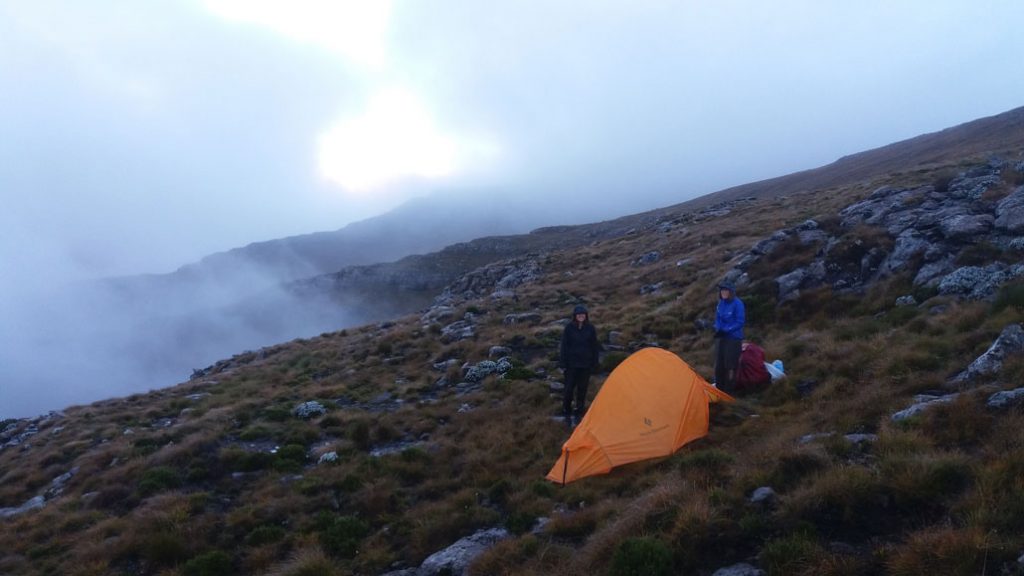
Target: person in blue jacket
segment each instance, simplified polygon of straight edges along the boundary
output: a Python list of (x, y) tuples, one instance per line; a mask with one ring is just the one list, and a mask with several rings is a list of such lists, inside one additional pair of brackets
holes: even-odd
[[(587, 308), (578, 304), (573, 311), (572, 320), (566, 325), (561, 341), (559, 363), (564, 372), (563, 415), (567, 423), (571, 423), (571, 419), (574, 415), (578, 423), (585, 411), (589, 380), (592, 372), (597, 368), (600, 348), (595, 327), (590, 323)], [(573, 413), (573, 400), (575, 396), (575, 410)]]
[(745, 323), (745, 308), (743, 302), (735, 293), (735, 287), (731, 282), (724, 281), (718, 285), (719, 295), (714, 324), (714, 347), (715, 385), (720, 389), (728, 393), (735, 392), (735, 380), (741, 352), (741, 348), (744, 335), (743, 331)]

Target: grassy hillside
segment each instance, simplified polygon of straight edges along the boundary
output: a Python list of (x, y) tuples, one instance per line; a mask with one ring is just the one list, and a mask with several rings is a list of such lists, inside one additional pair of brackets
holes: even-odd
[[(17, 507), (48, 491), (43, 508), (0, 518), (0, 574), (314, 575), (376, 574), (419, 565), (427, 556), (480, 529), (503, 525), (514, 535), (475, 560), (470, 574), (703, 574), (745, 560), (772, 574), (1011, 574), (1024, 548), (1024, 417), (1020, 408), (995, 413), (984, 405), (989, 393), (1024, 382), (1023, 358), (1009, 357), (998, 374), (948, 403), (896, 424), (889, 417), (920, 393), (939, 389), (987, 348), (1006, 325), (1024, 321), (1020, 282), (1006, 284), (992, 301), (966, 301), (915, 286), (908, 271), (848, 292), (816, 287), (780, 304), (770, 290), (772, 279), (814, 259), (815, 251), (793, 243), (751, 265), (748, 335), (785, 364), (789, 378), (714, 411), (710, 435), (667, 458), (630, 465), (562, 487), (543, 480), (569, 433), (559, 421), (556, 360), (560, 324), (575, 303), (586, 303), (608, 348), (591, 388), (594, 395), (607, 374), (632, 349), (657, 344), (678, 353), (702, 374), (710, 375), (711, 334), (698, 326), (713, 315), (716, 282), (757, 244), (777, 231), (814, 219), (845, 246), (891, 245), (884, 231), (868, 226), (843, 228), (838, 213), (882, 185), (929, 186), (982, 160), (965, 160), (800, 194), (666, 210), (617, 235), (574, 247), (520, 255), (541, 271), (508, 293), (474, 299), (453, 298), (445, 308), (241, 354), (176, 387), (69, 409), (50, 418), (0, 423), (6, 439), (24, 437), (0, 450), (0, 507)], [(468, 382), (460, 366), (487, 361), (496, 345), (515, 365), (505, 376)], [(1022, 252), (983, 245), (968, 254), (972, 262), (1021, 261)], [(1001, 182), (987, 189), (985, 202), (998, 202), (1024, 181), (1010, 168)], [(773, 505), (751, 504), (749, 496), (764, 485), (778, 493)], [(461, 340), (444, 329), (460, 319), (473, 326), (474, 336)], [(317, 400), (327, 412), (299, 418), (296, 407)], [(898, 296), (917, 294), (922, 304), (900, 308)], [(876, 434), (874, 441), (850, 441), (845, 434)], [(508, 324), (508, 314), (535, 314)], [(318, 462), (333, 451), (336, 461)]]

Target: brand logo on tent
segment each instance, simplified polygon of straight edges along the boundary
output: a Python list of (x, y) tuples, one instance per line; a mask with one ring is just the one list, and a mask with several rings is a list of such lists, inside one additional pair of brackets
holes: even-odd
[(653, 424), (652, 420), (646, 417), (644, 417), (643, 420), (645, 425), (649, 427), (653, 426)]

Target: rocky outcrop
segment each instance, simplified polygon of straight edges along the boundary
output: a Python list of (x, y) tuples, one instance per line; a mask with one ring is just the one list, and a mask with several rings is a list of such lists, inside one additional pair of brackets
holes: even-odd
[(540, 278), (543, 273), (538, 256), (532, 255), (489, 264), (468, 273), (446, 287), (434, 302), (442, 305), (487, 297), (499, 292), (510, 291), (523, 284), (533, 282)]
[(527, 312), (525, 313), (517, 313), (507, 314), (503, 320), (503, 324), (507, 325), (526, 324), (536, 325), (542, 321), (542, 315), (537, 312)]
[(984, 267), (972, 266), (966, 266), (957, 269), (942, 278), (938, 284), (938, 290), (940, 294), (958, 296), (973, 300), (991, 299), (995, 296), (1001, 286), (1011, 280), (1024, 276), (1024, 264), (1018, 264), (1011, 266), (997, 262)]
[(56, 498), (62, 494), (67, 484), (79, 471), (79, 467), (74, 467), (69, 471), (53, 479), (50, 484), (43, 493), (28, 500), (21, 505), (16, 507), (0, 508), (0, 518), (8, 518), (43, 508), (47, 502)]
[(995, 210), (995, 215), (994, 226), (999, 230), (1018, 235), (1024, 235), (1024, 186), (1020, 186), (1011, 194), (999, 202)]
[(1011, 390), (1002, 391), (992, 394), (988, 399), (986, 403), (989, 408), (997, 409), (1001, 409), (1024, 404), (1024, 388), (1019, 388)]
[[(1002, 183), (1000, 176), (1004, 163), (995, 161), (968, 170), (953, 178), (942, 191), (931, 185), (907, 188), (881, 187), (863, 200), (848, 206), (839, 212), (841, 235), (831, 237), (812, 220), (776, 232), (754, 244), (725, 276), (741, 288), (760, 279), (749, 278), (748, 272), (753, 264), (795, 241), (803, 245), (819, 245), (819, 249), (810, 263), (785, 271), (774, 278), (779, 303), (798, 298), (802, 290), (828, 286), (837, 291), (859, 290), (880, 279), (899, 273), (912, 273), (915, 285), (937, 287), (939, 293), (972, 300), (992, 299), (1005, 282), (1024, 276), (1024, 264), (1001, 261), (998, 253), (988, 266), (956, 266), (957, 260), (965, 250), (982, 242), (1005, 254), (1005, 260), (1019, 260), (1010, 252), (1024, 247), (1024, 186), (997, 202), (986, 199), (985, 192)], [(865, 226), (883, 229), (883, 235), (865, 239), (849, 232)]]
[(716, 570), (711, 576), (766, 576), (764, 571), (746, 563), (739, 563)]
[(504, 528), (493, 528), (480, 531), (459, 540), (450, 546), (427, 557), (418, 568), (410, 568), (389, 572), (381, 576), (438, 576), (442, 574), (454, 576), (459, 576), (463, 575), (471, 562), (484, 552), (500, 541), (508, 538), (512, 535)]
[(1004, 360), (1009, 356), (1024, 353), (1024, 327), (1020, 324), (1012, 324), (1003, 329), (1000, 335), (986, 351), (976, 359), (962, 372), (957, 375), (950, 382), (954, 384), (968, 383), (982, 377), (992, 376), (1001, 370)]
[(917, 415), (929, 408), (954, 401), (960, 394), (951, 394), (942, 396), (930, 395), (922, 395), (914, 396), (914, 404), (903, 410), (894, 413), (891, 417), (892, 421), (897, 422), (905, 420)]
[(322, 404), (316, 401), (307, 401), (296, 406), (293, 411), (294, 415), (298, 418), (303, 419), (309, 419), (316, 416), (326, 414), (327, 410)]

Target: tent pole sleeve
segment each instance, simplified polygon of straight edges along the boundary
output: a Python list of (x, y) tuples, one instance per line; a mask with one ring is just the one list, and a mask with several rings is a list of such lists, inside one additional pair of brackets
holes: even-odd
[(562, 485), (564, 486), (566, 483), (567, 470), (569, 457), (569, 451), (565, 449), (565, 456), (563, 470), (563, 474)]

